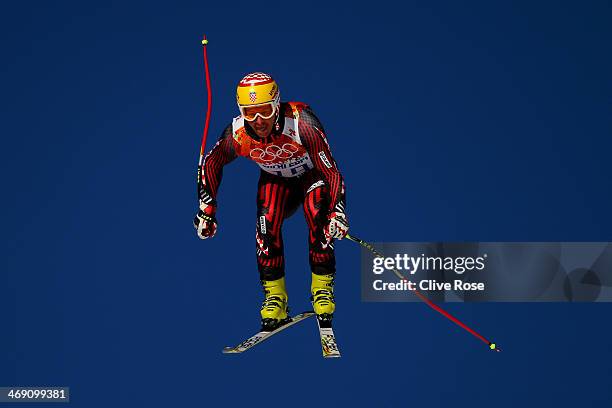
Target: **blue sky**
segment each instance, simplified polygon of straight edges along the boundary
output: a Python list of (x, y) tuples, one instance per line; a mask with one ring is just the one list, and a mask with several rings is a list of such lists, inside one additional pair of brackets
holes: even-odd
[[(329, 3), (77, 2), (10, 4), (2, 14), (3, 75), (1, 79), (4, 158), (0, 164), (4, 180), (0, 302), (4, 323), (0, 332), (0, 385), (66, 385), (72, 387), (72, 406), (237, 406), (282, 403), (297, 406), (325, 403), (360, 406), (586, 405), (610, 404), (609, 348), (600, 347), (609, 337), (609, 304), (452, 304), (447, 308), (504, 347), (504, 353), (488, 353), (482, 345), (420, 304), (360, 303), (358, 247), (348, 241), (337, 244), (338, 263), (336, 333), (344, 357), (336, 361), (322, 360), (314, 320), (293, 328), (242, 356), (223, 356), (220, 350), (257, 330), (260, 293), (254, 249), (256, 166), (242, 159), (227, 167), (219, 197), (219, 234), (212, 240), (198, 241), (190, 223), (196, 208), (195, 174), (206, 101), (199, 41), (203, 31), (210, 37), (209, 53), (213, 86), (213, 115), (208, 147), (235, 114), (234, 86), (246, 72), (267, 71), (277, 79), (283, 99), (309, 102), (325, 126), (332, 149), (346, 180), (348, 213), (353, 233), (371, 241), (610, 241), (610, 164), (610, 5), (605, 2), (439, 2)], [(285, 224), (288, 282), (293, 310), (308, 309), (307, 235), (303, 217), (298, 213)]]

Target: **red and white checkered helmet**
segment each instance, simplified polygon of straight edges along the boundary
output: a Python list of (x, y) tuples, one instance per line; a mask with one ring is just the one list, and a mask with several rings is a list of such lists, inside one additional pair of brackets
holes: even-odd
[(236, 97), (238, 106), (242, 115), (245, 116), (245, 108), (258, 106), (271, 105), (274, 116), (278, 114), (280, 105), (280, 94), (278, 86), (272, 77), (266, 73), (258, 72), (247, 74), (242, 78), (237, 87)]

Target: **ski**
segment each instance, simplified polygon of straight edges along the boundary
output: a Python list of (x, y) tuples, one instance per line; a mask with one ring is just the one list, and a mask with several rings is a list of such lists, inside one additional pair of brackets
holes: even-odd
[(322, 321), (321, 319), (317, 318), (323, 356), (325, 358), (337, 358), (341, 356), (340, 352), (337, 345), (332, 326), (331, 321)]
[(287, 328), (308, 318), (316, 314), (311, 311), (307, 311), (292, 317), (290, 321), (272, 331), (260, 331), (253, 336), (234, 347), (225, 347), (222, 352), (225, 354), (241, 353), (248, 350)]

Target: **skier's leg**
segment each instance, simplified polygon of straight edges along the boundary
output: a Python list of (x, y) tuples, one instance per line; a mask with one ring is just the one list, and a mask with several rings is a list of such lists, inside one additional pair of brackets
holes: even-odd
[(281, 227), (286, 214), (287, 204), (290, 198), (290, 190), (288, 185), (281, 179), (262, 172), (258, 185), (256, 243), (258, 269), (265, 296), (261, 309), (262, 326), (263, 330), (272, 330), (288, 319), (288, 295), (285, 287), (284, 254)]
[(320, 319), (330, 320), (335, 310), (335, 303), (333, 293), (333, 289), (335, 273), (335, 258), (333, 242), (328, 242), (323, 231), (327, 221), (329, 197), (329, 189), (322, 181), (316, 180), (307, 190), (303, 204), (305, 215), (309, 230), (309, 260), (312, 273), (311, 293), (315, 311)]

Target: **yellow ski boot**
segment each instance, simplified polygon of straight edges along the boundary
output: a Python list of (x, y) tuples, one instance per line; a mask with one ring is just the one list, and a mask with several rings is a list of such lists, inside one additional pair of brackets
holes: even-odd
[(279, 278), (281, 279), (270, 281), (261, 280), (264, 291), (265, 297), (260, 310), (262, 322), (262, 331), (272, 331), (289, 321), (288, 312), (288, 297), (285, 285), (285, 277)]
[(335, 303), (333, 294), (334, 280), (334, 274), (328, 275), (319, 275), (312, 273), (311, 293), (312, 295), (311, 299), (313, 303), (313, 307), (316, 314), (320, 321), (324, 321), (331, 322), (335, 308)]

